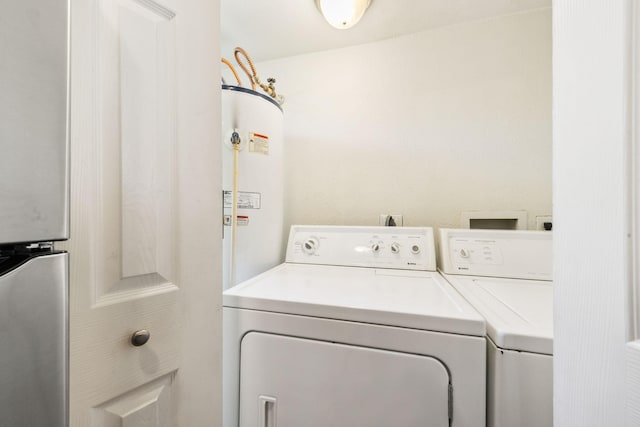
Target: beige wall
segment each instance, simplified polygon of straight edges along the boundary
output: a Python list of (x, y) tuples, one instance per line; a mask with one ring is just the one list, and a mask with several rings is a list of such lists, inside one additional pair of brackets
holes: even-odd
[(448, 27), (354, 47), (275, 60), (257, 64), (261, 77), (276, 76), (278, 90), (285, 95), (286, 195), (285, 224), (377, 224), (379, 213), (403, 213), (406, 226), (459, 226), (461, 212), (467, 210), (526, 210), (530, 229), (535, 227), (535, 216), (551, 214), (551, 10), (547, 9)]

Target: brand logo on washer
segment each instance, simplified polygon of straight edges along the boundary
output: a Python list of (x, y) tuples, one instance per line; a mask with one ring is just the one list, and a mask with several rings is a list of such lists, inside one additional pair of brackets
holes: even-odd
[(469, 268), (467, 267), (458, 267), (458, 270), (469, 270)]
[(418, 264), (414, 262), (413, 262), (407, 262), (407, 265), (412, 265), (413, 266)]

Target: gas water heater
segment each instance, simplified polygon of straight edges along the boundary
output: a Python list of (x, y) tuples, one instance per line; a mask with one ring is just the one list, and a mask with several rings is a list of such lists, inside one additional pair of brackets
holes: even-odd
[[(222, 106), (223, 216), (223, 288), (225, 289), (250, 278), (282, 262), (284, 234), (283, 225), (283, 195), (284, 191), (283, 156), (283, 112), (281, 106), (274, 99), (255, 91), (237, 86), (222, 85)], [(234, 215), (234, 199), (237, 207)]]

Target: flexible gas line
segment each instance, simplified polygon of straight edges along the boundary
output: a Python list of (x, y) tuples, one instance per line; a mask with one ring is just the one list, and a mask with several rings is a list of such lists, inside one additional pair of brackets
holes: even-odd
[(238, 74), (235, 69), (231, 62), (226, 59), (227, 58), (222, 57), (221, 60), (222, 63), (226, 64), (233, 74), (239, 86), (241, 87), (242, 85), (241, 81)]
[[(234, 51), (234, 56), (236, 60), (239, 65), (250, 79), (252, 90), (256, 90), (256, 84), (259, 84), (259, 78), (257, 77), (257, 73), (254, 64), (252, 60), (248, 54), (244, 49), (240, 47), (236, 47)], [(251, 69), (251, 73), (247, 68), (238, 55), (242, 54), (248, 62)]]
[(238, 208), (237, 209), (238, 201), (238, 179), (239, 153), (241, 140), (237, 130), (234, 130), (231, 137), (231, 143), (233, 147), (234, 158), (233, 175), (232, 202), (232, 207), (231, 230), (232, 234), (231, 251), (230, 286), (235, 286), (236, 282), (236, 247)]
[[(234, 51), (234, 55), (237, 62), (250, 79), (252, 90), (256, 90), (256, 85), (258, 85), (271, 97), (277, 100), (278, 104), (283, 104), (284, 98), (276, 93), (275, 86), (276, 80), (273, 78), (267, 78), (268, 85), (262, 84), (258, 75), (254, 63), (246, 51), (240, 47), (236, 47)], [(240, 54), (243, 55), (249, 64), (251, 71), (249, 70), (240, 58)]]

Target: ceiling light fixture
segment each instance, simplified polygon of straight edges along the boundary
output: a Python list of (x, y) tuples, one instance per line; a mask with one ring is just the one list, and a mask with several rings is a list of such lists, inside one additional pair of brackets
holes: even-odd
[(369, 6), (372, 0), (315, 0), (316, 5), (328, 23), (332, 26), (339, 29), (347, 29), (357, 24), (362, 17)]

